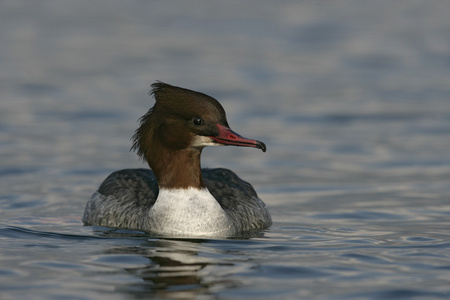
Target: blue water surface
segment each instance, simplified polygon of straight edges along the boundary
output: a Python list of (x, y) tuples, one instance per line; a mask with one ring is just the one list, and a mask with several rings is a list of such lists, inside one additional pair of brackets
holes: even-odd
[[(0, 299), (432, 299), (450, 299), (450, 2), (444, 0), (430, 1), (243, 1), (56, 1), (0, 1)], [(203, 150), (203, 167), (228, 167), (252, 184), (270, 209), (275, 224), (261, 235), (248, 238), (212, 239), (173, 239), (150, 236), (144, 232), (82, 226), (81, 218), (86, 202), (109, 172), (124, 168), (146, 167), (129, 149), (137, 121), (154, 103), (147, 95), (151, 83), (158, 80), (203, 92), (217, 98), (225, 107), (231, 128), (243, 135), (264, 141), (268, 148), (267, 154), (248, 148), (216, 147)]]

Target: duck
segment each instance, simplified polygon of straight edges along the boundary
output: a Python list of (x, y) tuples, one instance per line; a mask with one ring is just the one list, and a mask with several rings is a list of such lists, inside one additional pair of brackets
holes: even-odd
[(140, 125), (133, 135), (131, 150), (136, 151), (139, 157), (149, 164), (150, 168), (126, 169), (113, 172), (102, 183), (86, 204), (82, 220), (85, 226), (99, 226), (120, 229), (143, 231), (158, 236), (188, 237), (233, 237), (249, 232), (259, 232), (270, 227), (272, 223), (271, 217), (265, 204), (258, 196), (251, 184), (241, 179), (231, 170), (224, 168), (201, 169), (201, 154), (204, 147), (211, 146), (226, 146), (249, 147), (266, 151), (266, 145), (258, 140), (246, 138), (231, 130), (227, 120), (225, 110), (219, 102), (212, 97), (202, 93), (157, 81), (151, 85), (150, 95), (154, 97), (155, 105), (139, 119)]

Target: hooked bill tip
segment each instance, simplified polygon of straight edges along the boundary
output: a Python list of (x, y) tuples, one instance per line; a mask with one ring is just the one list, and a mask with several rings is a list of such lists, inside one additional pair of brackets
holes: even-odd
[(257, 145), (256, 147), (260, 149), (264, 152), (266, 152), (266, 146), (263, 142), (259, 141), (257, 141), (256, 145)]

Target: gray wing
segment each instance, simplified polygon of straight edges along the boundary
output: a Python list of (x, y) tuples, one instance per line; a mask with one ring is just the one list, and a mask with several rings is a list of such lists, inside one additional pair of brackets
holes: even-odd
[(245, 202), (253, 198), (258, 198), (257, 194), (251, 185), (247, 182), (241, 179), (231, 170), (222, 168), (216, 168), (214, 169), (202, 169), (202, 173), (205, 184), (210, 192), (219, 203), (223, 209), (232, 209)]
[(233, 221), (237, 228), (241, 231), (255, 230), (269, 227), (272, 223), (270, 215), (264, 203), (259, 199), (257, 194), (251, 185), (247, 182), (239, 178), (235, 173), (230, 170), (221, 168), (215, 169), (201, 169), (205, 184), (210, 192)]
[(158, 195), (159, 191), (155, 175), (150, 169), (125, 169), (114, 172), (107, 177), (87, 203), (83, 217), (83, 222), (88, 225), (135, 229), (141, 229), (143, 226), (142, 221), (155, 202)]
[(131, 202), (138, 206), (153, 206), (159, 193), (159, 190), (155, 175), (150, 169), (125, 169), (123, 170), (115, 171), (107, 177), (99, 187), (98, 192), (106, 197), (111, 196)]

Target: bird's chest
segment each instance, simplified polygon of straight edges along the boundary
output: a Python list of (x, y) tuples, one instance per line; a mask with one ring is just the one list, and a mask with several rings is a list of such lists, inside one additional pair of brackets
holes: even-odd
[(207, 189), (198, 189), (190, 188), (188, 189), (161, 189), (158, 196), (157, 200), (149, 213), (150, 220), (153, 231), (161, 234), (183, 236), (199, 236), (203, 235), (208, 236), (223, 235), (228, 233), (231, 229), (231, 224), (225, 212)]

